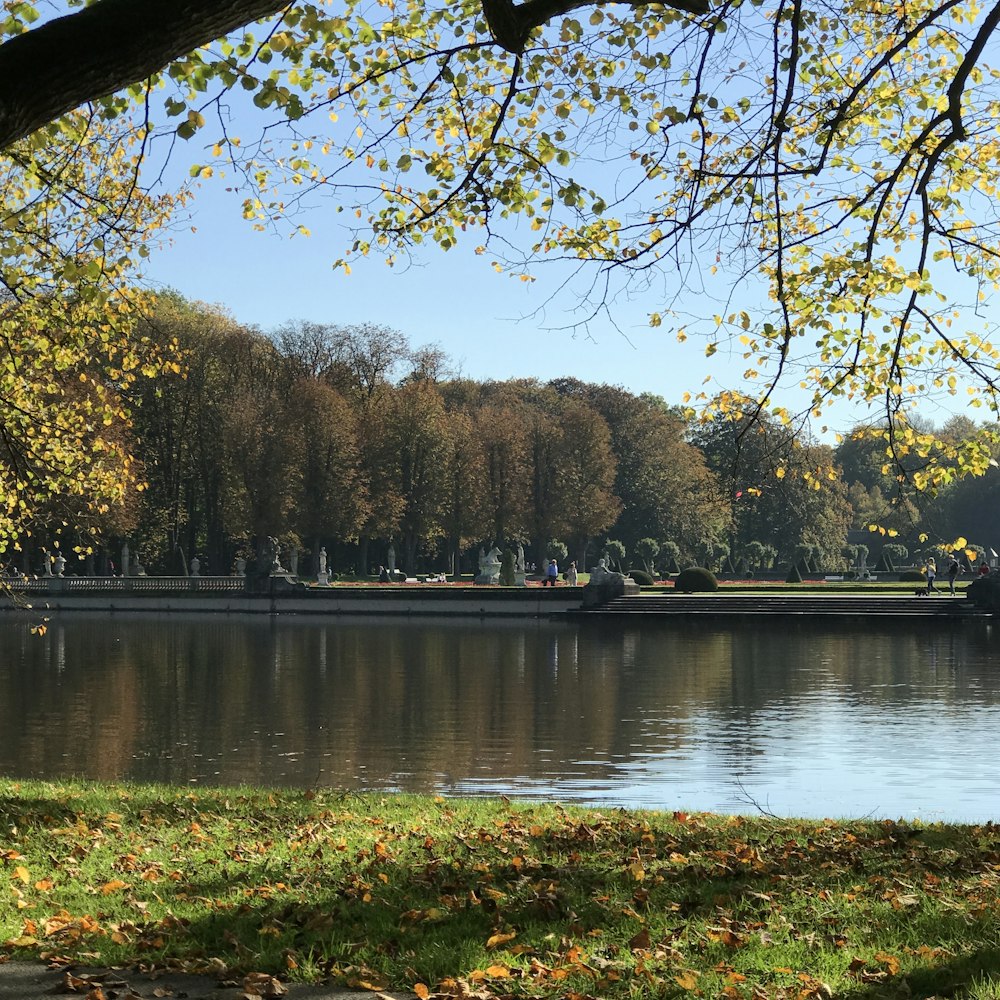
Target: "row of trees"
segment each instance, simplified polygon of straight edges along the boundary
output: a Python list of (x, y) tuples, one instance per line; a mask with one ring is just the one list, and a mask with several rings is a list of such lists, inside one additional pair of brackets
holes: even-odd
[[(927, 396), (964, 397), (995, 419), (1000, 407), (1000, 358), (987, 304), (1000, 282), (997, 146), (1000, 85), (988, 62), (1000, 25), (1000, 7), (922, 0), (901, 6), (858, 0), (760, 2), (684, 0), (608, 5), (592, 0), (407, 0), (390, 4), (264, 0), (50, 0), (5, 0), (0, 25), (0, 347), (0, 550), (7, 556), (31, 525), (61, 520), (108, 534), (157, 529), (146, 507), (128, 500), (134, 466), (119, 401), (149, 394), (129, 382), (158, 374), (160, 359), (132, 340), (137, 268), (189, 192), (163, 193), (160, 151), (192, 148), (189, 177), (220, 176), (244, 195), (243, 214), (254, 225), (304, 231), (325, 196), (348, 227), (338, 267), (363, 253), (405, 258), (431, 243), (446, 251), (464, 241), (487, 265), (529, 277), (548, 260), (581, 326), (633, 293), (647, 301), (650, 323), (715, 353), (744, 357), (741, 391), (694, 399), (734, 425), (715, 425), (719, 439), (743, 425), (746, 391), (760, 413), (786, 418), (777, 397), (784, 386), (804, 387), (812, 414), (844, 399), (882, 406), (892, 456), (917, 483), (950, 487), (953, 473), (986, 474), (996, 446), (987, 434), (940, 436), (915, 426), (912, 409)], [(822, 516), (804, 526), (832, 553), (840, 524), (867, 505), (931, 514), (907, 493), (846, 478), (852, 515), (808, 494), (827, 458), (808, 441), (791, 453), (785, 430), (764, 422), (761, 433), (778, 482), (718, 465), (710, 447), (702, 452), (720, 501), (697, 525), (744, 545), (748, 531), (797, 534), (798, 505)], [(198, 490), (215, 491), (192, 506), (177, 475), (159, 496), (161, 468), (143, 451), (155, 511), (186, 511), (164, 530), (222, 552), (237, 523), (290, 522), (293, 500), (262, 495), (244, 464), (260, 431), (251, 418), (278, 419), (282, 413), (253, 391), (246, 426), (230, 428), (232, 450), (205, 456)], [(461, 544), (467, 521), (390, 509), (416, 492), (370, 475), (364, 411), (344, 398), (356, 420), (361, 528), (344, 522), (343, 538), (389, 530)], [(606, 421), (617, 466), (611, 492), (626, 533), (632, 510), (613, 419), (585, 398)], [(552, 528), (537, 482), (525, 533)], [(239, 95), (252, 103), (251, 135), (234, 135)], [(954, 500), (978, 513), (990, 479)], [(438, 385), (446, 415), (460, 409)], [(253, 363), (268, 367), (267, 351), (254, 349)]]
[[(850, 437), (835, 448), (813, 442), (777, 420), (741, 418), (697, 423), (659, 397), (576, 380), (481, 382), (456, 377), (438, 348), (413, 349), (401, 333), (382, 327), (291, 323), (269, 336), (237, 323), (223, 311), (167, 295), (144, 323), (144, 334), (162, 356), (180, 356), (153, 378), (123, 382), (120, 393), (132, 411), (132, 427), (121, 426), (122, 450), (134, 454), (146, 489), (91, 521), (89, 533), (113, 555), (125, 539), (151, 572), (180, 572), (198, 554), (203, 572), (228, 573), (238, 555), (250, 558), (269, 535), (317, 553), (325, 545), (335, 570), (364, 573), (384, 561), (391, 541), (403, 568), (461, 571), (463, 557), (485, 543), (526, 544), (531, 560), (540, 561), (556, 539), (584, 569), (605, 551), (625, 567), (663, 568), (689, 562), (756, 569), (805, 557), (831, 570), (854, 562), (858, 533), (875, 524), (885, 533), (874, 538), (917, 548), (959, 535), (989, 541), (996, 476), (957, 482), (934, 497), (915, 491), (886, 455), (886, 440), (873, 432)], [(38, 549), (87, 543), (54, 499), (45, 509), (24, 569), (37, 568)], [(977, 432), (970, 422), (959, 418), (937, 433), (956, 442)]]

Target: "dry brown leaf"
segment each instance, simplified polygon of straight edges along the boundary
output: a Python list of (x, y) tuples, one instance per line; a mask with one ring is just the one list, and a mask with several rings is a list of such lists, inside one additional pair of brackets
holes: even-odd
[(651, 946), (651, 940), (648, 928), (644, 928), (631, 938), (628, 944), (629, 950), (649, 950)]
[(244, 998), (271, 998), (284, 996), (287, 992), (287, 988), (277, 979), (268, 973), (249, 973), (243, 980)]
[(512, 940), (517, 937), (517, 932), (503, 933), (497, 933), (492, 935), (488, 940), (486, 944), (487, 949), (492, 949)]

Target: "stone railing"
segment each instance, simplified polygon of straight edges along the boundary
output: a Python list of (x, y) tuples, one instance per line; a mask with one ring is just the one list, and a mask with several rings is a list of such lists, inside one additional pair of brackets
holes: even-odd
[(120, 593), (124, 594), (141, 593), (224, 592), (243, 592), (245, 588), (245, 579), (241, 577), (226, 576), (172, 577), (42, 577), (30, 579), (20, 578), (4, 579), (3, 584), (15, 593), (45, 594), (60, 593)]

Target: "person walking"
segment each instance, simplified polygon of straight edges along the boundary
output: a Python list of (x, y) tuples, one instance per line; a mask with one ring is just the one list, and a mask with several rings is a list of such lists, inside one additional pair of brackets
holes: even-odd
[(546, 573), (546, 577), (543, 583), (543, 587), (547, 584), (555, 587), (557, 583), (558, 573), (558, 565), (557, 560), (554, 558), (549, 561)]
[(935, 585), (936, 571), (936, 560), (932, 557), (927, 560), (925, 568), (927, 583), (927, 588), (926, 592), (929, 596), (932, 592), (937, 593)]
[(955, 596), (955, 585), (957, 577), (961, 571), (961, 566), (953, 554), (950, 558), (947, 569), (947, 573), (949, 584), (949, 589), (951, 596)]

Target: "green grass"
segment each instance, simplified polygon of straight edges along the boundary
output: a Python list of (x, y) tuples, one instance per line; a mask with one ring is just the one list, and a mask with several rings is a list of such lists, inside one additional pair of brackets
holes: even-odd
[(0, 781), (0, 955), (235, 972), (262, 971), (305, 980), (328, 978), (348, 986), (464, 995), (546, 997), (669, 997), (684, 994), (730, 998), (909, 997), (1000, 996), (1000, 847), (994, 826), (912, 826), (896, 822), (788, 820), (584, 809), (516, 802), (246, 789), (216, 790)]

